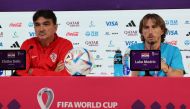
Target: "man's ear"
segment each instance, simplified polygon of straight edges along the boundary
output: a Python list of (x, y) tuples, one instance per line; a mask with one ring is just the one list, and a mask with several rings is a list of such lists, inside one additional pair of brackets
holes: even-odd
[(56, 24), (55, 27), (56, 31), (58, 27), (58, 24)]

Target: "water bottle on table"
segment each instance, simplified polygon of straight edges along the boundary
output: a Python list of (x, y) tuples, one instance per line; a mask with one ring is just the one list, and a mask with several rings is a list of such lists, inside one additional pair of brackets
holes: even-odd
[(122, 57), (121, 50), (117, 49), (115, 52), (114, 59), (114, 76), (123, 76), (123, 68)]

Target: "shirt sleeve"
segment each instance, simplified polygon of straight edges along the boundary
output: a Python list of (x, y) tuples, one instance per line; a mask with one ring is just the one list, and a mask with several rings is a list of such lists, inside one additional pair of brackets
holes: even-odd
[(22, 44), (20, 49), (23, 50), (27, 51), (26, 52), (26, 69), (24, 70), (16, 70), (17, 75), (23, 76), (27, 76), (28, 75), (28, 71), (30, 67), (30, 58), (29, 53), (28, 53), (30, 49), (28, 45), (29, 45), (28, 42), (28, 40), (27, 40), (22, 43), (24, 44)]
[(172, 58), (171, 65), (172, 68), (177, 69), (184, 70), (184, 68), (182, 60), (182, 56), (180, 50), (177, 48), (176, 48), (174, 53), (172, 54), (174, 54)]

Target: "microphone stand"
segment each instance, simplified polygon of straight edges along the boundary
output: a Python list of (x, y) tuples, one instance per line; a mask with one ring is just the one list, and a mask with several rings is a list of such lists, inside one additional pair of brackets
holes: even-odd
[[(150, 71), (149, 70), (145, 70), (145, 76), (151, 76), (153, 75), (150, 75)], [(152, 46), (154, 43), (155, 42), (151, 42), (150, 45), (150, 50), (152, 50)]]
[(149, 70), (145, 70), (145, 76), (149, 76), (153, 76), (151, 75), (150, 74)]

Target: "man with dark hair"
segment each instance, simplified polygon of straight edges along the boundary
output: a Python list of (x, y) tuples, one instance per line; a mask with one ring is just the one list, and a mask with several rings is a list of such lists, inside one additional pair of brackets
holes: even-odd
[[(180, 51), (177, 47), (164, 43), (163, 43), (165, 39), (165, 35), (167, 31), (164, 20), (158, 15), (156, 14), (148, 14), (144, 16), (140, 22), (139, 31), (141, 35), (141, 39), (143, 42), (144, 43), (140, 43), (130, 46), (129, 48), (132, 50), (160, 50), (161, 52), (161, 70), (156, 73), (152, 71), (150, 72), (149, 72), (151, 76), (183, 76), (184, 66), (183, 67), (182, 57)], [(145, 76), (145, 72), (143, 71), (133, 71), (132, 74), (132, 76)]]
[(26, 76), (67, 76), (71, 75), (66, 71), (64, 64), (64, 59), (67, 52), (73, 48), (72, 43), (68, 40), (60, 37), (56, 34), (57, 28), (57, 19), (55, 15), (52, 10), (38, 10), (33, 16), (33, 20), (35, 32), (37, 37), (34, 37), (23, 42), (21, 49), (26, 50), (26, 69), (24, 70), (17, 70), (17, 75)]

